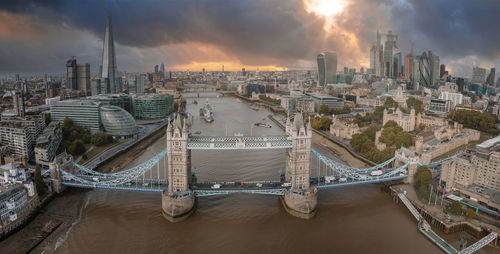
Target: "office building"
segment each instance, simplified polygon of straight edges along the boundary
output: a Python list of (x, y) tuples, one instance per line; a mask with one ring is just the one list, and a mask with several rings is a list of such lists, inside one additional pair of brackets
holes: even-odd
[(463, 103), (463, 95), (460, 93), (456, 93), (445, 91), (443, 92), (441, 92), (439, 99), (449, 101), (451, 102), (451, 106), (454, 108), (455, 106), (460, 105)]
[(77, 64), (77, 90), (82, 91), (85, 96), (90, 95), (91, 91), (90, 72), (90, 66), (87, 62), (83, 64)]
[(394, 34), (393, 34), (391, 30), (390, 29), (386, 35), (385, 33), (385, 41), (383, 49), (383, 66), (384, 76), (389, 77), (396, 77), (398, 72), (400, 71), (395, 69), (395, 55), (400, 52), (398, 49), (398, 36)]
[(135, 118), (140, 119), (160, 119), (164, 118), (170, 114), (173, 110), (173, 96), (166, 94), (144, 94), (142, 95), (138, 95), (133, 97), (134, 110), (134, 114)]
[(120, 77), (118, 76), (117, 69), (115, 52), (113, 35), (112, 28), (112, 24), (111, 13), (109, 13), (107, 17), (107, 23), (105, 29), (103, 44), (103, 49), (101, 69), (101, 84), (106, 89), (101, 89), (101, 93), (118, 93), (122, 91), (121, 86)]
[(446, 71), (446, 66), (443, 64), (440, 65), (439, 78), (441, 78), (445, 75)]
[(429, 111), (432, 112), (440, 114), (448, 113), (450, 110), (450, 104), (451, 104), (449, 100), (437, 99), (431, 99), (429, 106)]
[(48, 166), (50, 162), (54, 160), (58, 148), (62, 140), (62, 128), (61, 123), (56, 121), (52, 121), (44, 130), (42, 134), (37, 138), (35, 149), (35, 153), (36, 163), (41, 165)]
[(485, 82), (486, 74), (486, 69), (478, 67), (474, 67), (473, 70), (472, 78), (471, 82), (473, 83), (482, 84)]
[(160, 67), (160, 70), (159, 70), (162, 76), (164, 77), (165, 73), (165, 65), (162, 63)]
[[(25, 222), (39, 205), (39, 199), (37, 193), (35, 192), (33, 182), (29, 181), (25, 181), (22, 183), (16, 183), (10, 180), (9, 183), (0, 184), (0, 239), (19, 228)], [(10, 172), (18, 169), (0, 169), (0, 171)]]
[(439, 57), (433, 54), (431, 50), (427, 52), (424, 52), (417, 58), (418, 62), (418, 67), (416, 68), (415, 75), (418, 76), (418, 82), (425, 87), (432, 88), (439, 86)]
[(137, 125), (133, 117), (128, 112), (121, 108), (116, 106), (109, 106), (105, 105), (107, 106), (102, 106), (100, 112), (103, 126), (105, 133), (112, 136), (116, 138), (129, 138), (133, 137), (137, 134), (139, 130)]
[(404, 76), (406, 80), (408, 80), (413, 81), (414, 61), (414, 56), (410, 54), (407, 54), (405, 57), (404, 72)]
[(100, 108), (102, 103), (91, 100), (85, 100), (72, 99), (68, 100), (60, 101), (55, 104), (51, 106), (51, 120), (56, 121), (63, 122), (66, 117), (70, 118), (74, 124), (88, 129), (92, 133), (94, 133), (102, 131), (101, 121), (100, 114)]
[(315, 93), (307, 93), (306, 96), (307, 96), (313, 100), (315, 104), (315, 110), (317, 112), (322, 104), (327, 105), (329, 109), (342, 109), (344, 106), (344, 102), (342, 99), (330, 96), (330, 95)]
[(66, 89), (77, 90), (77, 62), (74, 56), (73, 56), (67, 61), (66, 66), (66, 70), (67, 68), (66, 75)]
[(375, 43), (372, 46), (370, 50), (370, 69), (374, 70), (374, 74), (377, 76), (382, 76), (383, 56), (383, 46), (381, 43), (381, 36), (379, 32), (377, 30), (377, 39)]
[(328, 51), (329, 52), (324, 52), (320, 53), (317, 57), (318, 68), (319, 80), (319, 85), (321, 86), (325, 86), (328, 84), (333, 82), (333, 76), (336, 75), (337, 69), (337, 56), (336, 52)]
[(101, 94), (101, 82), (100, 78), (93, 78), (91, 81), (91, 95), (96, 95)]
[(495, 82), (495, 73), (496, 69), (495, 68), (491, 68), (489, 73), (486, 79), (486, 83), (491, 86), (494, 87), (495, 85), (494, 80)]

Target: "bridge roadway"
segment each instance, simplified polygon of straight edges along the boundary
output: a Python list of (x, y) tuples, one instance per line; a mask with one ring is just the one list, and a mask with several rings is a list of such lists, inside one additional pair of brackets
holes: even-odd
[(226, 137), (210, 137), (194, 136), (189, 138), (188, 143), (188, 149), (193, 150), (234, 150), (245, 149), (249, 150), (262, 149), (283, 149), (292, 147), (292, 142), (288, 136), (279, 136), (257, 137), (242, 136)]

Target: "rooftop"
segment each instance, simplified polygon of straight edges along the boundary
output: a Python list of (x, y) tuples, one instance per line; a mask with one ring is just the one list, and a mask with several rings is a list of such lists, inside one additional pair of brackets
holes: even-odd
[(477, 145), (477, 147), (484, 149), (488, 149), (500, 142), (500, 135), (496, 137), (485, 141), (482, 143)]

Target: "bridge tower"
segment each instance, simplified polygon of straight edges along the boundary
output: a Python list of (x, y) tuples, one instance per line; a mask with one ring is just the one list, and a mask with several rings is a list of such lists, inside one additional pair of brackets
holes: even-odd
[(316, 213), (317, 201), (317, 189), (310, 186), (310, 160), (311, 154), (312, 128), (310, 122), (305, 119), (302, 113), (296, 113), (292, 122), (288, 116), (286, 127), (286, 133), (292, 141), (292, 148), (288, 148), (286, 152), (286, 179), (291, 182), (291, 187), (285, 192), (283, 197), (281, 198), (286, 210), (292, 215), (303, 218), (311, 218)]
[(406, 180), (407, 183), (413, 184), (414, 182), (414, 176), (417, 170), (419, 161), (420, 161), (420, 157), (413, 151), (408, 149), (408, 148), (403, 147), (395, 151), (395, 154), (396, 158), (394, 162), (394, 167), (396, 168), (402, 166), (407, 163), (409, 164), (407, 169), (408, 171), (408, 177)]
[(194, 211), (195, 203), (195, 194), (190, 190), (191, 178), (191, 152), (187, 149), (190, 128), (187, 117), (177, 114), (167, 127), (166, 135), (168, 178), (168, 190), (164, 190), (162, 196), (162, 208), (164, 216), (172, 222), (179, 221), (186, 218)]

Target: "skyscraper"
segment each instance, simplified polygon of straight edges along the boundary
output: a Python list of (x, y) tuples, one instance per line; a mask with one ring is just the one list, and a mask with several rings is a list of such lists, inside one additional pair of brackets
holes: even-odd
[(404, 73), (405, 77), (405, 79), (412, 81), (413, 81), (414, 77), (413, 73), (414, 69), (414, 56), (410, 54), (407, 54), (405, 57), (405, 63), (404, 65), (405, 69)]
[(90, 74), (90, 65), (87, 63), (83, 64), (77, 64), (77, 89), (81, 91), (86, 95), (90, 95), (91, 91)]
[(393, 34), (391, 30), (389, 30), (385, 37), (386, 38), (385, 43), (383, 50), (383, 68), (384, 76), (389, 77), (394, 77), (398, 75), (394, 75), (400, 71), (394, 69), (395, 63), (395, 55), (399, 52), (397, 44), (398, 42), (398, 36), (394, 34)]
[(431, 50), (427, 52), (423, 52), (418, 58), (418, 68), (415, 69), (416, 80), (425, 87), (437, 87), (439, 84), (439, 57), (433, 54)]
[(106, 93), (114, 93), (121, 92), (121, 89), (118, 75), (117, 74), (117, 69), (112, 28), (112, 24), (111, 13), (108, 13), (107, 20), (107, 24), (105, 28), (105, 31), (103, 43), (102, 66), (102, 75), (101, 80), (102, 86), (107, 89), (101, 89), (101, 92)]
[(162, 63), (160, 67), (160, 72), (163, 77), (165, 73), (165, 65)]
[(370, 68), (375, 72), (373, 73), (377, 76), (381, 76), (382, 75), (383, 55), (383, 47), (381, 43), (381, 36), (379, 32), (377, 30), (377, 39), (375, 43), (372, 46), (370, 50)]
[(481, 84), (485, 82), (486, 69), (478, 67), (474, 67), (473, 70), (472, 79), (472, 83), (477, 83)]
[(322, 86), (326, 86), (326, 84), (334, 82), (333, 81), (333, 76), (336, 74), (337, 70), (337, 56), (336, 52), (328, 51), (329, 52), (324, 52), (320, 53), (317, 57), (318, 68), (319, 80), (319, 85)]
[(67, 61), (66, 65), (67, 69), (66, 76), (66, 89), (78, 90), (77, 83), (77, 65), (76, 60), (74, 56), (73, 56)]
[(441, 64), (440, 67), (440, 71), (439, 73), (441, 79), (446, 72), (446, 66), (443, 64)]
[(494, 86), (495, 85), (494, 81), (495, 83), (495, 73), (496, 69), (491, 67), (490, 72), (486, 80), (486, 83), (491, 86)]

